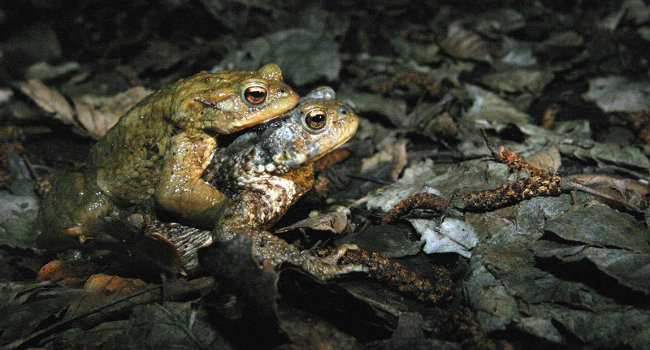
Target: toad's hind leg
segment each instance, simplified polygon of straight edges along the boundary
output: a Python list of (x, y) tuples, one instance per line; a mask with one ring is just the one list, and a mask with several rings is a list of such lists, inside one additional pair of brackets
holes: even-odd
[(76, 248), (86, 241), (90, 233), (85, 229), (90, 222), (102, 217), (111, 215), (115, 208), (112, 201), (105, 193), (100, 190), (92, 178), (80, 172), (59, 173), (51, 183), (51, 189), (45, 196), (40, 206), (39, 217), (38, 221), (41, 227), (41, 233), (38, 238), (38, 245), (47, 248), (54, 246)]

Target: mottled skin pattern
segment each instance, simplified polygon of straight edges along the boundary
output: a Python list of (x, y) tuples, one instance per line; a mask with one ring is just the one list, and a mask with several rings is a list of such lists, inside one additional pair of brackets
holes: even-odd
[(227, 205), (219, 222), (223, 227), (219, 234), (219, 239), (230, 239), (236, 230), (251, 228), (266, 229), (273, 225), (292, 204), (313, 186), (313, 162), (341, 145), (355, 134), (358, 124), (358, 119), (351, 109), (335, 99), (334, 91), (328, 87), (322, 87), (313, 91), (302, 99), (300, 104), (284, 117), (258, 126), (256, 130), (241, 136), (227, 148), (218, 151), (204, 174), (203, 178), (231, 198), (231, 205)]
[[(325, 278), (352, 271), (363, 271), (363, 267), (356, 265), (341, 266), (336, 263), (346, 250), (353, 246), (343, 246), (330, 257), (318, 258), (300, 250), (265, 230), (271, 227), (313, 184), (313, 162), (341, 145), (353, 136), (358, 126), (358, 119), (351, 109), (334, 99), (335, 95), (331, 88), (321, 87), (304, 97), (299, 105), (285, 116), (259, 126), (255, 130), (241, 136), (228, 147), (217, 151), (203, 177), (207, 181), (222, 191), (228, 198), (225, 208), (212, 233), (171, 225), (155, 224), (155, 230), (163, 234), (179, 248), (186, 270), (196, 266), (196, 251), (202, 245), (207, 245), (214, 239), (225, 241), (243, 233), (250, 235), (254, 240), (253, 253), (258, 261), (275, 266), (282, 262), (288, 262), (301, 266), (318, 277)], [(194, 244), (186, 244), (190, 239)]]
[(70, 235), (83, 240), (83, 226), (88, 220), (107, 215), (121, 207), (136, 205), (156, 205), (190, 221), (213, 221), (221, 210), (224, 195), (200, 178), (217, 147), (217, 134), (229, 134), (271, 119), (288, 111), (298, 103), (298, 95), (282, 81), (282, 73), (276, 65), (268, 64), (255, 71), (224, 71), (216, 73), (203, 72), (165, 87), (145, 98), (124, 115), (108, 133), (92, 147), (86, 169), (82, 172), (68, 174), (56, 180), (51, 193), (44, 199), (41, 220), (46, 228), (42, 242), (59, 241), (62, 235), (58, 231), (65, 230)]

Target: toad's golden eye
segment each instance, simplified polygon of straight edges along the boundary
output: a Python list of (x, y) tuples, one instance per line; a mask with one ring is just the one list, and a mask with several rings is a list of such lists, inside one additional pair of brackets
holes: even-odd
[(315, 130), (319, 130), (323, 128), (326, 124), (327, 116), (326, 112), (322, 110), (314, 110), (307, 113), (305, 117), (305, 123), (310, 129)]
[(267, 90), (264, 86), (254, 85), (249, 87), (245, 89), (244, 94), (244, 99), (250, 104), (254, 106), (258, 106), (265, 102), (267, 95)]

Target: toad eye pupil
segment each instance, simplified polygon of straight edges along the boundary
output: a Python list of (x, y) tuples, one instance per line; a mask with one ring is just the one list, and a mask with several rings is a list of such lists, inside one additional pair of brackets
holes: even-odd
[(323, 111), (318, 110), (320, 111), (312, 111), (308, 113), (305, 119), (307, 126), (311, 128), (311, 129), (318, 130), (323, 128), (326, 124), (326, 113)]
[(267, 95), (267, 91), (266, 88), (259, 86), (251, 86), (246, 89), (244, 93), (245, 100), (254, 105), (258, 105), (263, 103), (266, 99)]

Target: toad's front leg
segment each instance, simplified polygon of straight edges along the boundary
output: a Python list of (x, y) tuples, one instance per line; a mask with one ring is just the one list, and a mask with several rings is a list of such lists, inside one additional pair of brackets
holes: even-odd
[(303, 190), (292, 182), (282, 178), (271, 177), (250, 184), (248, 189), (238, 194), (224, 211), (222, 216), (215, 228), (213, 234), (216, 239), (222, 241), (228, 241), (240, 234), (246, 234), (252, 238), (252, 256), (260, 265), (274, 267), (282, 263), (288, 263), (299, 266), (316, 277), (326, 279), (354, 272), (368, 272), (367, 267), (357, 264), (338, 265), (338, 263), (348, 249), (359, 249), (353, 245), (344, 245), (335, 250), (332, 254), (324, 257), (318, 257), (308, 251), (302, 251), (280, 238), (265, 230), (281, 217), (297, 197), (301, 195)]
[(212, 136), (202, 132), (196, 132), (192, 133), (182, 132), (173, 137), (167, 150), (160, 173), (159, 182), (157, 186), (155, 196), (157, 203), (165, 209), (196, 225), (211, 227), (221, 214), (221, 209), (227, 198), (211, 185), (202, 180), (201, 176), (213, 156), (216, 146), (216, 139)]
[(355, 272), (370, 272), (366, 266), (359, 264), (338, 264), (345, 253), (349, 250), (355, 250), (359, 248), (355, 245), (347, 244), (340, 246), (329, 255), (324, 257), (319, 257), (306, 250), (302, 251), (278, 237), (266, 231), (250, 230), (246, 232), (253, 240), (252, 251), (253, 258), (262, 266), (270, 266), (274, 267), (282, 263), (289, 263), (300, 267), (314, 276), (323, 279), (328, 279)]
[(271, 227), (286, 211), (294, 201), (298, 190), (292, 182), (278, 177), (269, 177), (245, 184), (247, 188), (236, 195), (225, 208), (214, 229), (214, 235), (217, 240), (226, 241), (241, 233), (250, 230), (265, 230)]

